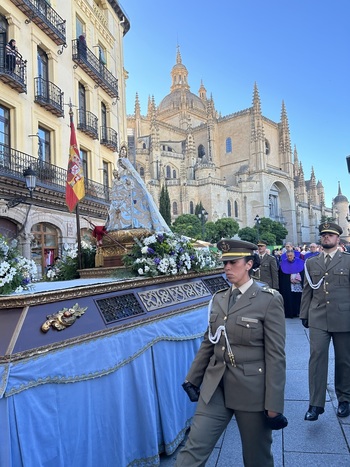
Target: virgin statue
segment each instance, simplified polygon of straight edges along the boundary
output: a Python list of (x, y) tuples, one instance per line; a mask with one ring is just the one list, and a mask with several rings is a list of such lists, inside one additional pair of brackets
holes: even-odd
[(158, 231), (171, 232), (169, 227), (160, 213), (152, 197), (148, 191), (144, 182), (141, 177), (127, 158), (121, 150), (118, 162), (118, 170), (117, 175), (113, 182), (111, 193), (111, 201), (106, 224), (106, 228), (107, 232), (126, 229), (146, 229), (153, 232)]

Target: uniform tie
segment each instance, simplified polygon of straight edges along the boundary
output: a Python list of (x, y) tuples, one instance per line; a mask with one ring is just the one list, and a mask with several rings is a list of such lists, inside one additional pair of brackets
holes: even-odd
[(230, 295), (228, 308), (230, 309), (235, 303), (239, 294), (241, 294), (240, 290), (237, 288), (232, 291), (231, 291)]
[(329, 264), (331, 260), (331, 256), (328, 254), (326, 254), (325, 265), (327, 269), (329, 265)]
[(263, 258), (263, 255), (260, 255), (260, 262)]

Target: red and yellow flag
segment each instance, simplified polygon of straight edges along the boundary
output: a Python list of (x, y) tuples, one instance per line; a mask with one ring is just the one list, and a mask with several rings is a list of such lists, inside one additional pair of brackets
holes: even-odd
[(66, 187), (66, 203), (70, 212), (72, 212), (76, 206), (79, 201), (85, 197), (84, 175), (82, 162), (80, 158), (79, 148), (78, 146), (73, 119), (73, 112), (70, 115), (70, 126), (71, 130), (70, 141), (69, 160), (68, 165)]

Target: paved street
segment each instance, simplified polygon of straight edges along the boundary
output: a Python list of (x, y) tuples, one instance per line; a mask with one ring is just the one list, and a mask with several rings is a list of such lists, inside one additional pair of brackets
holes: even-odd
[[(334, 367), (333, 350), (331, 346), (327, 396), (325, 412), (316, 422), (304, 422), (304, 415), (308, 407), (308, 360), (309, 352), (308, 331), (303, 328), (299, 319), (287, 319), (287, 340), (286, 344), (287, 366), (287, 378), (285, 396), (285, 414), (289, 421), (288, 427), (282, 431), (274, 432), (273, 450), (275, 462), (275, 467), (313, 467), (318, 466), (337, 467), (350, 467), (350, 416), (342, 420), (336, 416), (337, 402), (334, 390)], [(238, 429), (234, 418), (217, 444), (208, 462), (206, 467), (243, 467)], [(161, 455), (161, 467), (172, 467), (175, 462), (177, 452), (170, 456)]]

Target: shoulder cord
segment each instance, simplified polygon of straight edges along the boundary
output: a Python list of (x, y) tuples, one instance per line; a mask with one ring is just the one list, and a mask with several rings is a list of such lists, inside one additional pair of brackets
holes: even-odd
[(216, 344), (219, 342), (222, 332), (224, 336), (226, 343), (228, 354), (230, 358), (232, 364), (233, 364), (230, 356), (233, 356), (232, 350), (228, 339), (226, 331), (226, 327), (224, 325), (220, 325), (217, 329), (214, 335), (212, 334), (210, 322), (210, 317), (212, 306), (213, 298), (212, 298), (209, 303), (208, 308), (208, 336), (209, 340), (212, 344)]
[(304, 265), (305, 275), (307, 280), (309, 284), (312, 289), (318, 289), (321, 285), (323, 281), (325, 276), (322, 277), (317, 284), (313, 284), (310, 276), (306, 265), (307, 263), (306, 261)]

